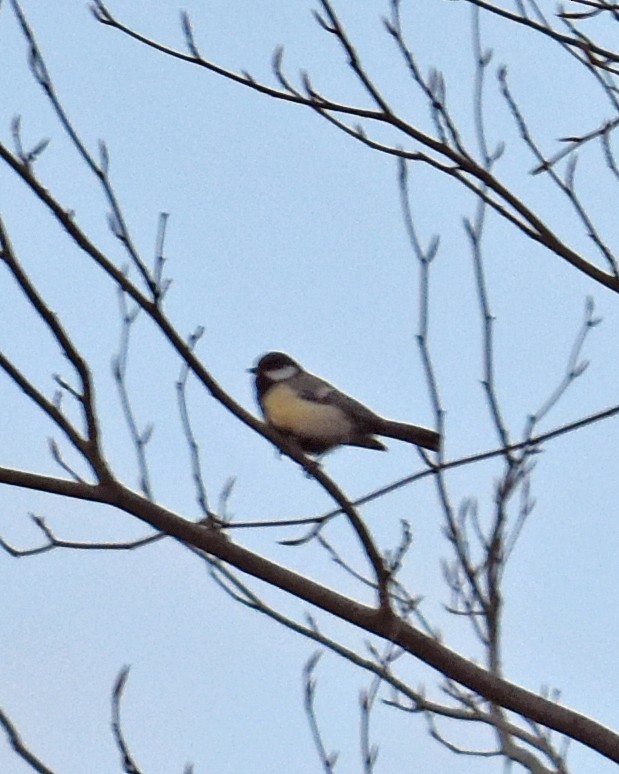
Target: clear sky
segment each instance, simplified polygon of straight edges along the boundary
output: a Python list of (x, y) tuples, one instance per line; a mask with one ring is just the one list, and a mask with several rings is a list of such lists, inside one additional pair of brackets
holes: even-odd
[[(168, 313), (182, 333), (206, 327), (198, 352), (221, 385), (248, 408), (256, 408), (248, 368), (264, 350), (282, 349), (385, 415), (429, 425), (434, 420), (418, 350), (418, 267), (407, 241), (399, 206), (396, 163), (348, 138), (314, 114), (264, 97), (151, 51), (97, 23), (82, 0), (47, 3), (24, 0), (23, 5), (64, 105), (89, 149), (106, 140), (111, 175), (136, 243), (147, 257), (154, 252), (159, 211), (170, 213), (167, 239)], [(121, 666), (132, 665), (123, 710), (125, 732), (138, 763), (150, 774), (180, 772), (188, 760), (200, 772), (314, 772), (320, 769), (303, 711), (302, 670), (316, 646), (228, 599), (190, 552), (169, 540), (135, 552), (56, 552), (19, 561), (1, 553), (0, 703), (35, 752), (56, 772), (104, 774), (121, 770), (109, 726), (111, 686)], [(532, 482), (536, 503), (505, 577), (504, 668), (508, 678), (531, 689), (558, 688), (565, 704), (616, 728), (617, 581), (617, 419), (556, 440), (539, 457)], [(617, 403), (617, 298), (492, 217), (485, 239), (485, 257), (497, 339), (497, 386), (514, 437), (560, 381), (583, 315), (585, 296), (592, 295), (603, 321), (587, 339), (584, 356), (591, 365), (545, 422), (543, 431)], [(474, 199), (426, 168), (412, 169), (413, 208), (421, 241), (442, 237), (432, 277), (430, 343), (447, 414), (445, 446), (448, 459), (490, 448), (497, 443), (484, 400), (480, 324), (469, 245), (461, 221), (475, 213)], [(511, 85), (548, 153), (558, 137), (592, 130), (612, 114), (594, 83), (547, 41), (535, 47), (531, 35), (496, 22), (483, 24), (484, 43), (494, 50), (486, 103), (489, 141), (507, 143), (498, 172), (577, 248), (592, 252), (571, 210), (540, 178), (527, 175), (533, 165), (499, 96), (494, 72), (507, 62)], [(106, 451), (125, 482), (138, 487), (138, 472), (110, 369), (121, 335), (116, 290), (89, 267), (9, 170), (0, 167), (0, 207), (17, 253), (94, 366)], [(202, 53), (227, 67), (271, 81), (270, 60), (275, 45), (284, 44), (290, 77), (304, 67), (322, 93), (367, 104), (334, 41), (314, 24), (310, 2), (186, 2)], [(212, 506), (232, 476), (236, 482), (227, 506), (237, 521), (319, 514), (332, 505), (317, 485), (192, 384), (188, 393)], [(109, 234), (102, 194), (72, 151), (27, 68), (27, 48), (7, 3), (0, 14), (0, 134), (10, 144), (12, 118), (19, 113), (26, 147), (51, 139), (36, 168), (41, 179), (117, 262), (124, 262), (121, 245)], [(135, 326), (128, 379), (140, 423), (154, 425), (150, 460), (156, 498), (190, 518), (199, 517), (175, 396), (179, 364), (144, 319)], [(401, 491), (362, 511), (382, 550), (397, 545), (401, 518), (409, 519), (416, 537), (402, 576), (452, 648), (470, 657), (481, 657), (465, 623), (444, 614), (449, 598), (440, 570), (448, 551), (434, 487), (428, 482)], [(425, 74), (432, 66), (445, 72), (448, 98), (467, 141), (472, 143), (473, 65), (468, 4), (418, 0), (405, 14), (410, 43)], [(61, 538), (125, 541), (147, 533), (141, 525), (106, 509), (3, 488), (0, 499), (0, 535), (15, 546), (32, 547), (41, 539), (28, 514), (42, 516)], [(502, 772), (502, 762), (455, 757), (429, 739), (423, 720), (380, 705), (372, 716), (372, 741), (380, 747), (378, 772)], [(339, 751), (338, 774), (360, 771), (358, 694), (371, 680), (327, 652), (317, 668), (317, 710), (327, 747)], [(387, 2), (337, 3), (368, 68), (405, 115), (430, 131), (428, 114), (380, 25)], [(58, 350), (32, 318), (6, 272), (0, 272), (0, 345), (51, 395), (54, 373), (71, 375)], [(9, 381), (0, 378), (0, 464), (59, 475), (46, 444), (53, 430)], [(393, 441), (387, 455), (346, 448), (326, 459), (325, 468), (354, 498), (421, 468), (415, 450)], [(291, 529), (243, 531), (246, 545), (358, 598), (363, 593), (315, 547), (289, 548), (276, 542), (299, 535)], [(182, 48), (177, 5), (158, 0), (127, 3), (110, 1), (112, 12), (147, 35)], [(601, 153), (593, 148), (581, 156), (578, 177), (612, 248), (618, 247), (613, 191), (600, 190)], [(483, 518), (491, 515), (498, 462), (461, 469), (450, 477), (454, 502), (475, 496)], [(569, 760), (574, 771), (608, 773), (615, 767), (574, 744)], [(363, 650), (365, 638), (320, 614), (320, 626)], [(435, 696), (437, 676), (413, 661), (404, 673)], [(0, 734), (0, 771), (20, 774), (31, 770), (18, 761)], [(307, 609), (269, 589), (256, 587), (267, 599), (300, 618)], [(454, 741), (489, 746), (467, 726), (453, 729)], [(328, 535), (346, 551), (350, 533), (338, 523)]]

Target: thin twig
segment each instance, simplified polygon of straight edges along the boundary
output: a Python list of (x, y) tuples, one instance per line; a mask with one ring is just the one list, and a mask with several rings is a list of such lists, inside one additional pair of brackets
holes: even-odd
[(140, 488), (148, 499), (153, 500), (154, 496), (152, 487), (146, 450), (153, 433), (153, 424), (148, 424), (144, 430), (139, 430), (127, 384), (128, 363), (131, 332), (140, 311), (138, 305), (130, 310), (125, 293), (122, 289), (118, 289), (118, 296), (121, 315), (121, 333), (118, 353), (113, 360), (112, 367), (114, 377), (117, 387), (123, 412), (133, 446), (135, 450), (140, 476)]
[(316, 680), (314, 676), (314, 672), (321, 655), (319, 651), (312, 655), (306, 664), (304, 670), (304, 707), (310, 728), (314, 745), (317, 751), (321, 765), (326, 774), (334, 774), (338, 756), (338, 752), (327, 753), (318, 724), (314, 703), (315, 702)]
[[(200, 449), (193, 431), (187, 401), (187, 382), (190, 371), (187, 364), (183, 363), (176, 386), (177, 390), (177, 397), (182, 426), (189, 450), (192, 473), (198, 504), (205, 518), (212, 518), (213, 514), (208, 505), (207, 493), (203, 475), (200, 454)], [(199, 328), (189, 337), (188, 345), (193, 352), (204, 331), (204, 328)]]
[(125, 247), (132, 263), (137, 269), (151, 292), (154, 299), (158, 299), (158, 288), (141, 258), (133, 242), (119, 202), (108, 177), (108, 167), (109, 161), (105, 145), (101, 142), (102, 160), (100, 164), (96, 163), (93, 155), (89, 152), (79, 136), (55, 91), (52, 80), (37, 42), (17, 0), (10, 1), (30, 50), (30, 65), (33, 76), (43, 89), (60, 123), (76, 149), (93, 174), (100, 182), (111, 210), (110, 223), (113, 232)]
[(121, 756), (121, 762), (123, 770), (127, 774), (142, 774), (141, 769), (137, 766), (129, 749), (123, 734), (120, 716), (120, 705), (126, 683), (129, 673), (129, 667), (124, 667), (119, 673), (115, 682), (112, 697), (112, 728), (115, 740)]

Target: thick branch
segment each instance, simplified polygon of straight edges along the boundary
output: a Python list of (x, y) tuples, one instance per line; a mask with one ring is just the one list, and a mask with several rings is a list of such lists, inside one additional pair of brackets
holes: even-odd
[(375, 608), (359, 603), (240, 546), (236, 545), (218, 530), (184, 520), (176, 514), (113, 482), (89, 486), (80, 482), (58, 480), (26, 472), (0, 468), (0, 483), (109, 504), (135, 517), (184, 543), (204, 551), (241, 570), (364, 630), (394, 643), (451, 679), (482, 695), (489, 700), (576, 740), (619, 763), (619, 736), (601, 724), (489, 673), (397, 617), (390, 609), (383, 606)]

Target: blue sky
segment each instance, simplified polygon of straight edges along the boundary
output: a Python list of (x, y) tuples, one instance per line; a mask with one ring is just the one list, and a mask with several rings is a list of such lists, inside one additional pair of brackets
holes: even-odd
[[(42, 3), (23, 4), (64, 104), (89, 149), (104, 138), (109, 150), (111, 175), (137, 246), (152, 257), (159, 211), (170, 212), (167, 241), (168, 313), (181, 332), (206, 327), (198, 352), (221, 384), (247, 408), (255, 405), (247, 368), (267, 349), (283, 349), (385, 415), (429, 425), (433, 416), (418, 351), (418, 268), (407, 241), (398, 202), (396, 163), (361, 146), (310, 112), (267, 99), (187, 65), (164, 58), (97, 24), (83, 2)], [(59, 552), (19, 561), (0, 554), (4, 625), (0, 639), (0, 703), (38, 756), (63, 773), (119, 771), (109, 724), (109, 697), (115, 675), (125, 663), (132, 667), (123, 708), (126, 735), (137, 760), (149, 774), (168, 774), (192, 760), (196, 772), (319, 771), (302, 707), (302, 668), (315, 646), (231, 601), (214, 585), (200, 561), (170, 540), (128, 553)], [(539, 457), (532, 485), (537, 504), (505, 574), (505, 675), (532, 690), (556, 686), (565, 704), (616, 727), (617, 706), (612, 689), (619, 636), (612, 606), (616, 584), (617, 420), (555, 440)], [(540, 428), (546, 430), (616, 403), (617, 298), (492, 217), (485, 237), (485, 258), (496, 328), (498, 389), (514, 436), (560, 380), (589, 294), (603, 320), (585, 343), (589, 368)], [(441, 242), (432, 275), (430, 343), (445, 405), (447, 458), (473, 453), (496, 445), (482, 390), (481, 328), (469, 247), (461, 222), (475, 213), (472, 197), (425, 168), (412, 170), (413, 210), (423, 243), (440, 233)], [(88, 266), (8, 169), (1, 169), (2, 217), (24, 264), (94, 365), (106, 452), (125, 482), (137, 487), (137, 470), (110, 369), (121, 331), (115, 289)], [(544, 41), (530, 58), (521, 55), (531, 36), (486, 22), (483, 39), (494, 49), (487, 99), (489, 140), (508, 144), (498, 172), (580, 250), (591, 250), (571, 211), (532, 168), (498, 92), (494, 72), (506, 61), (514, 91), (548, 151), (558, 137), (590, 130), (610, 115), (610, 108), (578, 68)], [(311, 19), (311, 4), (187, 2), (202, 52), (223, 65), (269, 81), (271, 51), (284, 43), (289, 74), (306, 67), (321, 90), (349, 101), (365, 101), (340, 52)], [(188, 393), (212, 505), (231, 476), (236, 482), (228, 507), (237, 521), (319, 514), (332, 505), (319, 488), (192, 384)], [(51, 138), (36, 172), (100, 245), (122, 264), (122, 249), (107, 229), (103, 197), (69, 146), (27, 68), (26, 47), (7, 4), (0, 15), (1, 137), (9, 143), (11, 118), (19, 112), (26, 146)], [(157, 498), (192, 519), (199, 515), (174, 393), (180, 365), (143, 319), (135, 328), (128, 375), (140, 422), (155, 424), (149, 457)], [(410, 520), (416, 538), (402, 575), (450, 646), (467, 656), (481, 657), (465, 623), (447, 616), (440, 562), (447, 553), (435, 491), (428, 480), (363, 509), (364, 517), (382, 549), (397, 545), (401, 518)], [(468, 141), (473, 143), (470, 14), (466, 4), (422, 0), (405, 17), (421, 68), (444, 70), (451, 105)], [(79, 540), (126, 540), (146, 534), (143, 526), (107, 509), (4, 488), (0, 502), (0, 534), (12, 544), (28, 548), (40, 539), (27, 514), (41, 515), (59, 536)], [(378, 772), (500, 772), (502, 763), (457, 758), (429, 740), (423, 721), (380, 706), (372, 717), (372, 740), (380, 746)], [(317, 705), (328, 748), (340, 750), (339, 773), (360, 771), (358, 693), (370, 679), (327, 653), (318, 667)], [(368, 66), (403, 113), (429, 130), (429, 117), (380, 26), (386, 4), (340, 2), (338, 7)], [(53, 372), (68, 375), (67, 363), (32, 318), (7, 274), (0, 272), (0, 347), (51, 393)], [(52, 429), (9, 382), (1, 380), (0, 464), (59, 474), (46, 445)], [(347, 448), (326, 459), (326, 469), (353, 498), (421, 468), (414, 449), (393, 442), (385, 455)], [(246, 545), (358, 598), (363, 593), (315, 547), (289, 548), (276, 543), (298, 533), (280, 529), (242, 532)], [(177, 7), (154, 1), (110, 4), (112, 12), (150, 36), (182, 47)], [(578, 176), (611, 245), (617, 246), (616, 218), (598, 150), (583, 152)], [(457, 470), (449, 477), (454, 501), (477, 496), (481, 514), (490, 515), (497, 462)], [(570, 761), (575, 771), (611, 771), (610, 764), (573, 745)], [(323, 616), (322, 628), (363, 649), (364, 637)], [(266, 599), (299, 618), (307, 611), (294, 601), (258, 585)], [(435, 674), (413, 661), (403, 671), (414, 684), (436, 685)], [(17, 774), (30, 770), (0, 741), (0, 769)], [(335, 523), (328, 536), (359, 560), (345, 525)], [(471, 745), (480, 738), (467, 727), (453, 730), (455, 740)]]

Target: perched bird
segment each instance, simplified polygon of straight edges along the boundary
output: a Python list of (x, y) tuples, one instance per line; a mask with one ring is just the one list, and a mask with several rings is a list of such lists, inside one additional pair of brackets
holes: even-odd
[(365, 406), (322, 379), (306, 371), (287, 354), (280, 352), (269, 352), (261, 357), (255, 366), (248, 371), (254, 374), (257, 399), (266, 422), (290, 441), (297, 444), (305, 453), (319, 455), (339, 445), (347, 445), (379, 450), (387, 448), (375, 436), (387, 436), (435, 451), (439, 449), (441, 439), (439, 433), (427, 428), (386, 419), (378, 415)]

